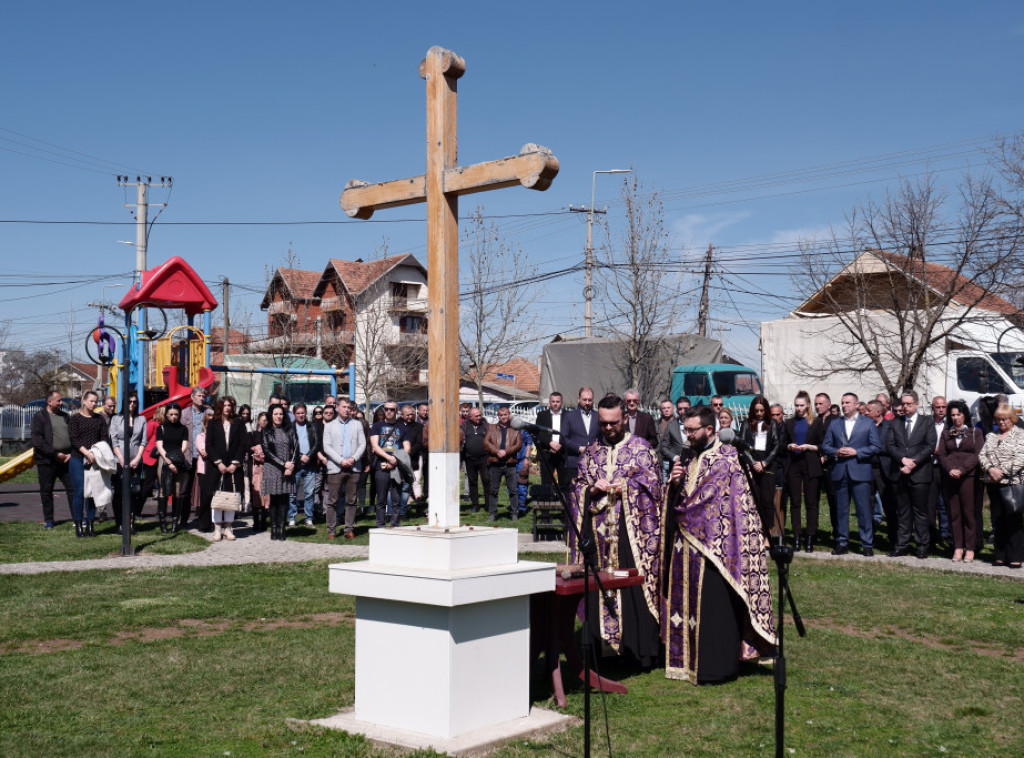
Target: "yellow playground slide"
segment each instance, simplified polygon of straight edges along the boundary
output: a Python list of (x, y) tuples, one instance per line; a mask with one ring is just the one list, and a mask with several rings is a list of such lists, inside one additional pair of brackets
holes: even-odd
[(0, 466), (0, 483), (8, 480), (16, 476), (34, 465), (33, 449), (29, 449), (24, 453), (5, 463)]

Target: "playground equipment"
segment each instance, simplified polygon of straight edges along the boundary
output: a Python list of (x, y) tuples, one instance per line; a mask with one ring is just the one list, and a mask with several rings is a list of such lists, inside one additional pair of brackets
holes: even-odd
[(0, 466), (0, 483), (4, 482), (16, 476), (34, 465), (34, 458), (33, 451), (30, 449)]

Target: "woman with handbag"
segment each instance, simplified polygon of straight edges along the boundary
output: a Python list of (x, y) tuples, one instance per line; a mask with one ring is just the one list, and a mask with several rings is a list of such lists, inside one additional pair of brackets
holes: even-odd
[(1024, 430), (1016, 427), (1017, 413), (1008, 405), (1004, 404), (997, 407), (994, 415), (998, 431), (988, 434), (979, 456), (980, 465), (986, 479), (994, 533), (995, 556), (993, 565), (1019, 569), (1024, 559), (1024, 468)]
[(208, 503), (212, 513), (215, 542), (222, 538), (231, 541), (235, 540), (232, 527), (235, 515), (241, 507), (244, 479), (242, 463), (246, 449), (247, 435), (244, 424), (235, 414), (236, 402), (232, 396), (222, 396), (215, 402), (213, 412), (206, 427), (205, 449), (206, 474), (203, 480), (204, 505)]
[(188, 504), (184, 503), (182, 494), (186, 489), (186, 484), (191, 466), (191, 458), (189, 450), (189, 430), (181, 421), (181, 407), (176, 403), (170, 403), (166, 408), (164, 421), (157, 429), (156, 449), (158, 454), (161, 489), (165, 497), (172, 497), (172, 511), (171, 532), (177, 532), (185, 523), (189, 514)]
[(294, 474), (300, 460), (300, 451), (298, 438), (294, 428), (289, 424), (283, 405), (274, 405), (270, 412), (270, 422), (261, 432), (261, 443), (265, 460), (262, 474), (261, 491), (270, 498), (271, 540), (286, 540), (285, 528), (290, 495), (295, 492), (296, 484)]
[(984, 435), (972, 425), (970, 410), (963, 400), (953, 400), (948, 403), (947, 414), (947, 423), (939, 439), (936, 453), (941, 468), (943, 492), (950, 516), (950, 524), (954, 545), (953, 562), (974, 562), (976, 543), (975, 499), (980, 451), (984, 442)]

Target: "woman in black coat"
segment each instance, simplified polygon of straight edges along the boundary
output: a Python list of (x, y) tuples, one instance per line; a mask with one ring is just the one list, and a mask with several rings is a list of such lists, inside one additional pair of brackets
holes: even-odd
[(212, 518), (215, 542), (221, 538), (235, 540), (232, 527), (236, 511), (210, 507), (215, 491), (227, 490), (238, 494), (238, 504), (240, 508), (244, 486), (244, 470), (242, 465), (245, 455), (248, 436), (244, 423), (236, 414), (236, 400), (230, 396), (224, 396), (215, 401), (213, 417), (208, 421), (205, 440), (205, 471), (202, 483), (202, 497), (199, 517), (200, 529)]
[(770, 403), (762, 396), (756, 396), (749, 407), (748, 418), (741, 426), (740, 436), (747, 445), (754, 462), (752, 469), (754, 488), (753, 494), (765, 536), (770, 537), (775, 528), (780, 535), (785, 524), (775, 524), (775, 511), (776, 461), (782, 449), (782, 427), (770, 418)]

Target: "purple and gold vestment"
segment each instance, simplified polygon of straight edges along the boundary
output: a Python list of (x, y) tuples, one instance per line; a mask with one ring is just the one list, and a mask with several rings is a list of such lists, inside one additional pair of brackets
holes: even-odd
[[(598, 564), (603, 569), (637, 568), (646, 579), (641, 586), (613, 592), (619, 617), (614, 619), (601, 604), (600, 627), (602, 639), (618, 653), (625, 639), (628, 643), (638, 630), (623, 630), (619, 620), (633, 618), (629, 606), (633, 597), (624, 598), (622, 594), (634, 592), (637, 605), (645, 607), (650, 616), (649, 625), (657, 656), (657, 627), (660, 622), (660, 600), (658, 594), (661, 557), (661, 487), (659, 463), (655, 452), (648, 442), (627, 432), (619, 443), (610, 447), (601, 436), (588, 446), (581, 457), (569, 501), (571, 514), (582, 532), (583, 528), (582, 508), (587, 490), (601, 478), (622, 486), (620, 491), (604, 494), (590, 500)], [(570, 561), (581, 562), (583, 557), (577, 553), (574, 536), (569, 537)]]
[(675, 520), (666, 585), (667, 596), (663, 620), (666, 643), (666, 677), (697, 683), (702, 630), (708, 632), (710, 619), (702, 618), (702, 596), (707, 572), (717, 572), (741, 602), (720, 604), (716, 612), (736, 614), (739, 627), (739, 643), (734, 661), (750, 660), (773, 653), (776, 641), (767, 553), (759, 516), (734, 448), (714, 439), (712, 445), (692, 457), (684, 472), (682, 486), (674, 502), (667, 502), (666, 521)]

